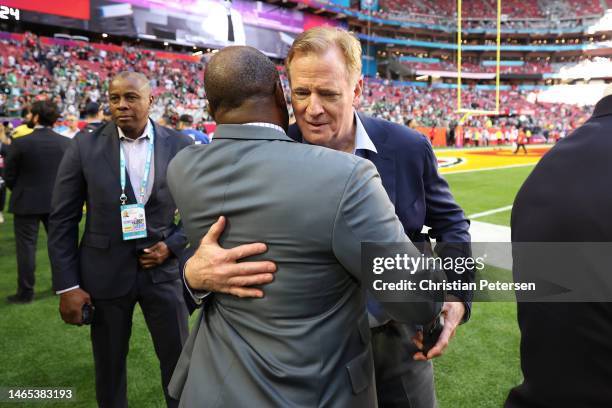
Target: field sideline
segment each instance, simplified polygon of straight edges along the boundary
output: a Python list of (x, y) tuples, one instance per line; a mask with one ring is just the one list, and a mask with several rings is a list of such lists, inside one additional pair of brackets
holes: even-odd
[[(0, 327), (2, 334), (0, 338), (0, 387), (71, 387), (76, 391), (77, 403), (36, 403), (36, 407), (91, 407), (95, 405), (93, 363), (88, 328), (67, 326), (61, 321), (58, 311), (58, 299), (51, 293), (50, 272), (46, 249), (45, 233), (40, 234), (37, 256), (36, 301), (28, 305), (8, 305), (3, 298), (15, 292), (16, 278), (12, 217), (8, 215), (4, 224), (0, 224)], [(436, 360), (436, 385), (440, 408), (500, 408), (510, 388), (520, 382), (518, 351), (519, 340), (514, 303), (474, 303), (471, 321), (459, 329), (446, 355)], [(457, 200), (467, 214), (475, 214), (511, 205), (516, 192), (533, 167), (531, 166), (461, 173), (445, 175)], [(131, 407), (164, 407), (158, 365), (150, 338), (138, 306), (135, 312), (128, 364), (128, 396)], [(509, 226), (510, 210), (479, 217), (479, 221)], [(11, 406), (29, 406), (24, 404), (11, 404)]]

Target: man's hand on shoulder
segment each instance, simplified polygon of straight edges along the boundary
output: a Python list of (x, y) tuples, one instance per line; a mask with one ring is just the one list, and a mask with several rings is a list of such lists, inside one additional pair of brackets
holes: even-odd
[(226, 221), (222, 215), (211, 227), (208, 232), (202, 239), (200, 245), (193, 256), (187, 261), (185, 269), (185, 279), (189, 287), (194, 290), (225, 293), (240, 297), (253, 297), (260, 298), (264, 295), (263, 291), (252, 286), (265, 284), (271, 282), (274, 278), (274, 272), (276, 272), (276, 265), (271, 261), (237, 262), (241, 259), (267, 252), (266, 244), (260, 243), (254, 243), (242, 245), (227, 250), (218, 245), (218, 241), (224, 230)]

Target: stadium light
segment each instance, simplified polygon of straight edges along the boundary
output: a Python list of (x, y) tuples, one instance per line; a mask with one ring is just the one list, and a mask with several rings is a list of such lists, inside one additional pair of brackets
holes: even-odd
[(102, 33), (102, 38), (107, 38), (108, 36), (108, 34), (106, 33)]

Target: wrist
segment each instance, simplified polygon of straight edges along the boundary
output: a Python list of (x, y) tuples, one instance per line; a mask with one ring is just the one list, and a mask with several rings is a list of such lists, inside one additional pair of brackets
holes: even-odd
[(191, 267), (193, 264), (193, 256), (186, 261), (184, 268), (184, 275), (185, 281), (187, 285), (190, 289), (195, 289), (196, 287), (196, 283), (194, 277), (194, 273)]

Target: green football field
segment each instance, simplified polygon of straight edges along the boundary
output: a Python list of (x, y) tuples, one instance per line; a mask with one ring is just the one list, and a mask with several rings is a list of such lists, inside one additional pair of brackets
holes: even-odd
[[(16, 291), (16, 259), (11, 216), (7, 215), (5, 224), (0, 224), (0, 337), (0, 387), (65, 387), (74, 389), (77, 401), (68, 403), (46, 403), (10, 404), (11, 407), (25, 406), (46, 407), (50, 406), (95, 407), (94, 372), (88, 328), (69, 326), (63, 323), (58, 313), (58, 298), (51, 293), (51, 277), (44, 233), (40, 234), (37, 257), (36, 301), (27, 305), (10, 305), (3, 299)], [(440, 408), (456, 408), (501, 407), (509, 389), (521, 381), (518, 355), (519, 337), (515, 312), (516, 308), (514, 303), (474, 303), (471, 322), (460, 327), (446, 354), (435, 361), (436, 385)], [(526, 167), (447, 175), (453, 194), (468, 215), (501, 208), (511, 204), (518, 189), (533, 167)], [(135, 314), (128, 363), (128, 396), (131, 407), (164, 407), (159, 368), (150, 337), (138, 306)], [(509, 226), (510, 210), (478, 218), (479, 221)]]

